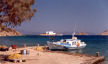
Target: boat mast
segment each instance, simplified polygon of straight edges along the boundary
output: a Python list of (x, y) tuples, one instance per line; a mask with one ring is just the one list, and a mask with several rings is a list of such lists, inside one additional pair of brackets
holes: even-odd
[(74, 33), (73, 31), (72, 37), (74, 37), (76, 29), (76, 25), (75, 23)]
[(74, 37), (75, 33), (76, 32), (73, 32), (72, 37)]

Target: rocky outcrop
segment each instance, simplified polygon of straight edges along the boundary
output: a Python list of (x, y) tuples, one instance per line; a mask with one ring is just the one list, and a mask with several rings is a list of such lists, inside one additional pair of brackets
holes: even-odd
[(11, 28), (7, 28), (6, 26), (2, 26), (1, 28), (0, 26), (0, 36), (20, 36), (23, 35), (19, 32), (18, 32)]
[(88, 34), (84, 32), (81, 32), (77, 33), (77, 35), (88, 35)]
[(108, 29), (103, 32), (96, 35), (108, 35)]

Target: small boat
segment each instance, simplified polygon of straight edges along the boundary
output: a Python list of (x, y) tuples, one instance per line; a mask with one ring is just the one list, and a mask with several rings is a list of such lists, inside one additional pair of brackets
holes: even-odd
[(79, 49), (85, 48), (87, 44), (85, 42), (81, 42), (81, 40), (77, 39), (78, 38), (73, 35), (72, 39), (61, 39), (60, 41), (54, 42), (49, 42), (48, 40), (47, 44), (50, 50), (66, 50)]

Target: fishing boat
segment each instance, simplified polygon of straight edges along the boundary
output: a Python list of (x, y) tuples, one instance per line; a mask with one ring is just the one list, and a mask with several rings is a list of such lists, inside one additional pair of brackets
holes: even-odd
[(85, 42), (81, 42), (81, 40), (79, 39), (77, 39), (77, 36), (76, 38), (73, 34), (72, 39), (61, 39), (60, 41), (54, 42), (49, 42), (48, 40), (47, 44), (50, 50), (58, 50), (56, 49), (60, 50), (64, 50), (64, 49), (68, 50), (77, 49), (81, 49), (85, 48), (87, 44)]

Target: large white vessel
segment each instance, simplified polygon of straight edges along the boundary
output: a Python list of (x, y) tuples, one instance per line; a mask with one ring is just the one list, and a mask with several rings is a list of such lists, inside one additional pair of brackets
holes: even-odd
[(59, 34), (52, 31), (46, 31), (46, 33), (43, 33), (39, 35), (46, 36), (62, 36), (62, 34)]
[(47, 42), (49, 49), (53, 50), (56, 49), (63, 49), (61, 50), (65, 49), (69, 50), (70, 49), (81, 49), (85, 47), (86, 47), (86, 43), (85, 42), (81, 42), (81, 40), (77, 39), (78, 38), (73, 35), (72, 39), (63, 39), (59, 41), (55, 42), (48, 42), (50, 41)]

